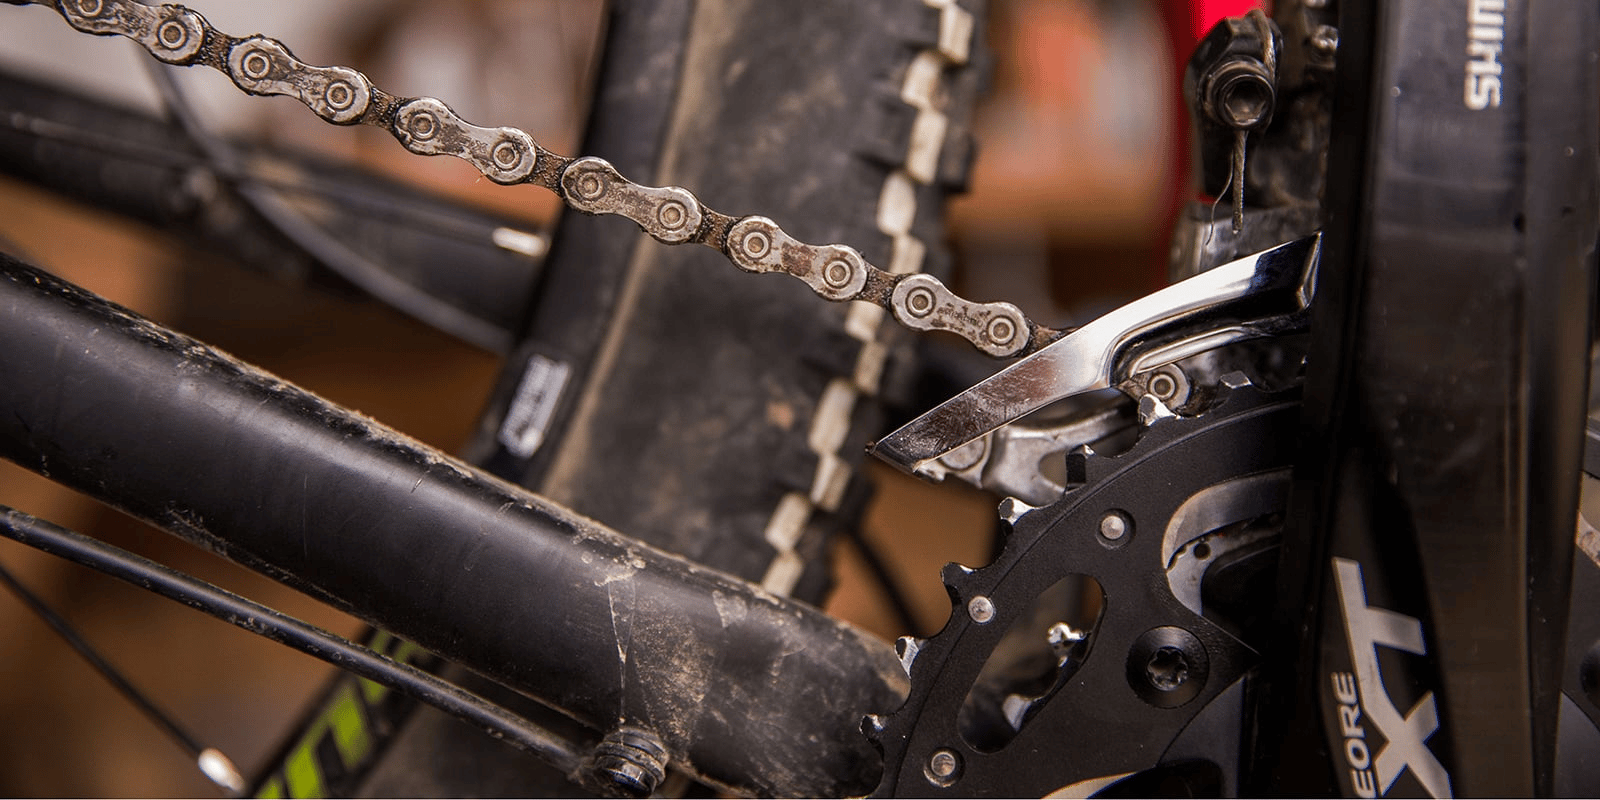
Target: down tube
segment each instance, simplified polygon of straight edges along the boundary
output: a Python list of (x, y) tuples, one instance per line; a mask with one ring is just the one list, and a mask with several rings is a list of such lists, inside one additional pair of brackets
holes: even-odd
[(764, 795), (829, 796), (866, 793), (875, 784), (880, 759), (856, 729), (863, 713), (896, 708), (903, 694), (903, 673), (887, 645), (816, 611), (632, 540), (400, 435), (0, 253), (0, 455), (343, 608), (462, 664), (528, 692), (603, 730), (624, 722), (649, 727), (662, 737), (677, 765), (735, 790)]

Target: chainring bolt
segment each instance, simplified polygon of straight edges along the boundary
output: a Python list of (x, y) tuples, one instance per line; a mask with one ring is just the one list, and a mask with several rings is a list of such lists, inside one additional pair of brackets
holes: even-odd
[(80, 0), (76, 3), (79, 12), (87, 17), (95, 17), (101, 14), (104, 10), (104, 5), (102, 0)]
[(1126, 675), (1129, 685), (1142, 700), (1158, 708), (1176, 708), (1193, 700), (1203, 692), (1209, 676), (1209, 657), (1203, 643), (1190, 631), (1172, 626), (1162, 626), (1147, 631), (1136, 639), (1125, 662)]
[(1117, 511), (1110, 511), (1103, 516), (1099, 525), (1099, 533), (1105, 539), (1111, 542), (1119, 542), (1128, 534), (1130, 526), (1129, 521), (1125, 515)]
[(934, 752), (930, 757), (924, 771), (925, 776), (929, 782), (939, 787), (946, 788), (952, 785), (959, 779), (961, 768), (961, 759), (957, 753), (949, 749), (941, 749)]
[(967, 607), (969, 615), (974, 622), (980, 624), (986, 624), (994, 619), (996, 611), (994, 604), (988, 597), (979, 594), (970, 600)]
[(1188, 661), (1183, 651), (1177, 647), (1165, 646), (1157, 649), (1150, 657), (1146, 666), (1146, 677), (1153, 688), (1165, 692), (1173, 691), (1180, 687), (1188, 680), (1189, 668)]

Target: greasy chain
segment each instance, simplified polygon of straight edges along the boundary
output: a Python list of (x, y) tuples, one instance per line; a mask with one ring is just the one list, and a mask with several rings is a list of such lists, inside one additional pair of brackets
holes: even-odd
[(795, 240), (770, 219), (760, 216), (733, 217), (710, 209), (683, 187), (646, 187), (627, 180), (608, 162), (595, 157), (569, 158), (543, 149), (527, 132), (511, 127), (489, 128), (468, 124), (437, 98), (399, 98), (377, 89), (362, 73), (348, 67), (315, 67), (298, 60), (281, 42), (258, 35), (239, 39), (219, 32), (199, 14), (181, 5), (152, 6), (128, 0), (5, 0), (17, 4), (52, 5), (76, 30), (96, 35), (120, 35), (139, 43), (158, 59), (172, 65), (205, 65), (227, 74), (239, 88), (253, 95), (283, 95), (297, 99), (326, 121), (340, 125), (366, 124), (389, 130), (409, 152), (421, 155), (451, 155), (468, 161), (492, 181), (507, 185), (533, 183), (555, 192), (568, 206), (585, 213), (623, 215), (653, 237), (666, 244), (699, 243), (720, 251), (739, 268), (753, 273), (780, 272), (795, 276), (828, 301), (867, 301), (887, 308), (902, 325), (917, 330), (945, 330), (961, 336), (992, 357), (1011, 357), (1033, 352), (1059, 336), (1061, 332), (1033, 324), (1015, 305), (1001, 302), (976, 303), (958, 297), (934, 277), (923, 274), (895, 275), (871, 265), (857, 250), (843, 245), (810, 245)]

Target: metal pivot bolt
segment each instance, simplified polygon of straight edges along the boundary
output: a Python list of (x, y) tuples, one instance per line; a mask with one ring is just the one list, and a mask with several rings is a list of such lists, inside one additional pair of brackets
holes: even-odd
[(1164, 373), (1159, 373), (1151, 377), (1149, 384), (1149, 391), (1164, 402), (1170, 400), (1177, 393), (1177, 384), (1170, 374)]
[(614, 792), (616, 796), (640, 798), (649, 796), (663, 780), (668, 757), (664, 744), (654, 732), (642, 727), (625, 725), (610, 731), (596, 747), (593, 763), (593, 773), (604, 789)]

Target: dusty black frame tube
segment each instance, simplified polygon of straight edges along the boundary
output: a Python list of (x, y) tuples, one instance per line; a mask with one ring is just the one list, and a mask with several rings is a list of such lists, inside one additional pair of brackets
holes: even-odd
[(663, 738), (676, 765), (730, 789), (762, 795), (856, 795), (874, 788), (881, 760), (857, 729), (863, 713), (891, 711), (900, 704), (904, 675), (889, 646), (809, 607), (772, 596), (751, 584), (648, 547), (140, 317), (0, 253), (0, 455), (325, 600), (453, 660), (540, 698), (603, 731), (623, 721), (651, 728)]

